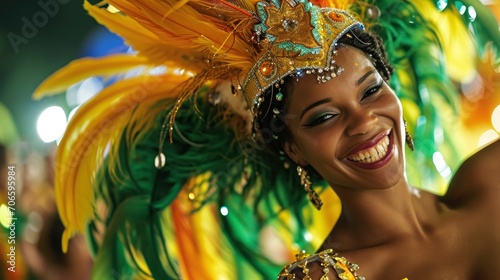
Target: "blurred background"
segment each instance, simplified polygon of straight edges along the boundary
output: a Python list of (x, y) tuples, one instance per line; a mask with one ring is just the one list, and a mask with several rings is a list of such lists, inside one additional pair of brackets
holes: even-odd
[[(61, 252), (61, 236), (63, 228), (56, 211), (53, 184), (55, 148), (72, 111), (87, 99), (96, 89), (92, 84), (86, 92), (75, 87), (72, 94), (63, 94), (41, 100), (33, 100), (31, 94), (43, 79), (73, 59), (85, 56), (99, 56), (110, 52), (126, 50), (121, 40), (97, 24), (83, 9), (83, 0), (23, 0), (19, 1), (1, 0), (0, 5), (0, 166), (1, 175), (0, 220), (1, 225), (0, 240), (0, 279), (90, 279), (91, 258), (85, 246), (83, 236), (71, 241), (68, 255)], [(14, 167), (16, 193), (15, 198), (15, 243), (8, 243), (12, 234), (8, 212), (4, 206), (14, 204), (7, 195), (7, 181), (11, 182), (8, 171)], [(15, 248), (15, 268), (7, 262), (12, 259), (9, 255), (13, 244)]]
[[(56, 211), (53, 187), (55, 149), (69, 119), (78, 106), (102, 88), (102, 80), (89, 79), (73, 87), (65, 93), (40, 100), (33, 100), (31, 95), (35, 89), (46, 77), (75, 58), (86, 56), (100, 56), (111, 53), (129, 51), (120, 39), (95, 23), (83, 9), (81, 0), (1, 0), (0, 5), (0, 187), (2, 194), (0, 198), (0, 279), (88, 279), (92, 261), (82, 237), (72, 239), (68, 255), (61, 252), (60, 241), (63, 228)], [(477, 59), (477, 73), (461, 84), (456, 84), (462, 91), (462, 120), (467, 131), (468, 150), (473, 150), (498, 137), (500, 132), (500, 74), (492, 68), (487, 57)], [(15, 272), (9, 271), (9, 252), (13, 244), (9, 243), (10, 229), (8, 183), (14, 180), (16, 189), (15, 202)], [(497, 1), (482, 1), (489, 6), (500, 19), (500, 9)], [(9, 177), (13, 170), (15, 179)]]

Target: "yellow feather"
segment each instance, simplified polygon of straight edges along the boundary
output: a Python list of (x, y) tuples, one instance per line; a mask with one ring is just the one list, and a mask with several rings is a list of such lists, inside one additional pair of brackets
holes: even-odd
[[(145, 0), (135, 1), (133, 5), (120, 0), (111, 0), (109, 2), (130, 17), (152, 32), (166, 44), (174, 48), (185, 49), (189, 49), (192, 54), (194, 49), (198, 53), (198, 57), (204, 61), (216, 54), (220, 54), (217, 58), (229, 63), (234, 59), (240, 61), (252, 59), (247, 51), (253, 48), (247, 42), (249, 38), (241, 38), (233, 33), (234, 27), (229, 24), (224, 31), (216, 24), (221, 22), (219, 18), (212, 18), (208, 15), (201, 14), (195, 9), (187, 5), (180, 5), (180, 2), (171, 0), (167, 1), (159, 1)], [(224, 55), (231, 52), (231, 56)], [(253, 21), (253, 18), (248, 18), (249, 21)], [(206, 38), (206, 40), (198, 40), (201, 38)], [(228, 56), (232, 60), (227, 60)]]
[(352, 2), (352, 0), (311, 0), (312, 3), (320, 7), (330, 7), (344, 10), (348, 10), (349, 7)]
[(92, 187), (96, 171), (99, 167), (104, 155), (107, 145), (117, 139), (122, 129), (129, 121), (128, 117), (132, 110), (137, 104), (152, 102), (164, 98), (174, 98), (178, 93), (176, 87), (187, 78), (186, 77), (168, 74), (161, 76), (140, 76), (132, 79), (120, 81), (106, 88), (83, 105), (75, 114), (68, 126), (65, 135), (59, 145), (56, 161), (56, 181), (55, 185), (57, 204), (62, 221), (66, 228), (63, 238), (63, 249), (67, 249), (67, 240), (77, 232), (83, 232), (88, 222), (94, 215), (93, 209), (94, 191)]
[[(192, 258), (193, 254), (182, 254), (188, 257), (183, 259), (182, 265), (187, 269), (199, 266), (203, 267), (197, 271), (198, 275), (191, 275), (193, 279), (200, 279), (211, 275), (212, 277), (205, 279), (237, 279), (231, 268), (235, 266), (234, 259), (225, 256), (231, 255), (231, 247), (227, 240), (223, 238), (223, 234), (220, 223), (217, 216), (218, 209), (212, 204), (205, 206), (192, 214), (193, 203), (187, 196), (191, 190), (192, 181), (196, 181), (194, 185), (199, 185), (199, 193), (207, 192), (209, 187), (207, 180), (212, 174), (208, 172), (197, 176), (184, 186), (182, 191), (178, 198), (179, 205), (184, 215), (175, 217), (173, 219), (185, 219), (186, 223), (190, 225), (191, 229), (185, 232), (196, 245), (196, 254), (199, 258)], [(180, 246), (181, 249), (186, 249), (186, 246)], [(205, 260), (200, 264), (199, 259)], [(197, 234), (202, 232), (204, 234)]]
[(130, 40), (134, 42), (142, 41), (143, 44), (148, 45), (152, 45), (156, 44), (160, 41), (157, 36), (136, 21), (131, 18), (119, 13), (112, 13), (105, 9), (100, 8), (91, 4), (87, 1), (84, 2), (84, 7), (94, 19), (101, 24), (105, 26), (114, 32), (125, 38), (125, 41)]
[[(96, 21), (105, 26), (111, 31), (124, 38), (124, 41), (142, 56), (148, 59), (150, 64), (161, 64), (167, 62), (175, 62), (176, 66), (185, 68), (191, 71), (196, 71), (207, 64), (193, 63), (193, 54), (185, 49), (182, 49), (175, 45), (176, 41), (172, 40), (168, 41), (162, 40), (154, 33), (137, 21), (131, 18), (118, 13), (111, 13), (104, 9), (92, 5), (85, 0), (84, 7)], [(131, 6), (129, 3), (126, 7)]]
[(414, 5), (425, 18), (426, 21), (433, 25), (436, 33), (441, 43), (446, 60), (446, 64), (447, 70), (451, 78), (459, 81), (463, 81), (471, 78), (475, 70), (476, 50), (470, 33), (464, 24), (457, 11), (453, 9), (447, 9), (441, 12), (436, 9), (434, 3), (426, 1), (421, 1), (413, 0)]
[(119, 54), (115, 55), (111, 55), (103, 58), (83, 58), (73, 61), (50, 76), (39, 85), (33, 94), (34, 99), (39, 99), (43, 97), (50, 96), (64, 91), (72, 85), (89, 77), (100, 75), (111, 75), (125, 72), (132, 68), (145, 64), (148, 61), (143, 57), (134, 56), (129, 54)]

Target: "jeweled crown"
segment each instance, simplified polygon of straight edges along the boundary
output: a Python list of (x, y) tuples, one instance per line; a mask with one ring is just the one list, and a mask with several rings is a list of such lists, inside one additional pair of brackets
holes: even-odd
[(363, 28), (362, 24), (345, 11), (333, 8), (321, 8), (312, 4), (308, 1), (302, 0), (297, 1), (289, 0), (273, 0), (269, 2), (258, 2), (256, 8), (261, 23), (254, 25), (254, 42), (262, 50), (260, 56), (255, 64), (248, 73), (242, 87), (243, 92), (248, 103), (257, 106), (262, 99), (261, 94), (273, 85), (279, 86), (283, 78), (289, 75), (300, 75), (304, 73), (317, 73), (319, 82), (324, 82), (341, 73), (343, 69), (335, 63), (336, 44), (339, 38), (354, 28)]

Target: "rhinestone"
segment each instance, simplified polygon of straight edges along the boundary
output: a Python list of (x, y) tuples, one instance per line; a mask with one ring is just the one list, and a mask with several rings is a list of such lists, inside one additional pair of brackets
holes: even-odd
[(277, 114), (281, 114), (280, 113), (279, 109), (275, 108), (273, 108), (273, 113), (277, 115)]
[(309, 70), (306, 70), (306, 74), (311, 74), (311, 70), (307, 69)]
[(283, 98), (283, 94), (280, 92), (278, 92), (275, 97), (277, 101), (281, 101)]
[(351, 264), (350, 263), (349, 268), (355, 271), (359, 269), (359, 266), (356, 264)]
[(330, 12), (329, 15), (330, 18), (335, 21), (341, 21), (343, 20), (343, 16), (336, 12)]
[(282, 26), (287, 32), (292, 30), (296, 28), (298, 24), (298, 22), (297, 20), (289, 19), (284, 19), (282, 22)]
[(323, 69), (319, 68), (321, 69), (318, 69), (318, 73), (321, 73), (319, 74), (323, 73)]
[(262, 75), (267, 78), (269, 78), (272, 76), (273, 76), (275, 70), (275, 66), (273, 62), (268, 61), (264, 61), (260, 66), (259, 70)]

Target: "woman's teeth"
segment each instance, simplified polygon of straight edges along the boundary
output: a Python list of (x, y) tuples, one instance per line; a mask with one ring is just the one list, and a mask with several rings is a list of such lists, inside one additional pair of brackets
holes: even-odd
[(348, 157), (348, 159), (356, 162), (363, 163), (372, 163), (378, 161), (383, 158), (387, 154), (389, 143), (389, 136), (384, 136), (374, 147), (368, 148), (370, 149), (363, 150), (354, 155)]

